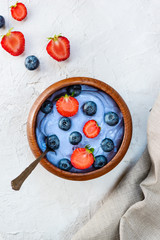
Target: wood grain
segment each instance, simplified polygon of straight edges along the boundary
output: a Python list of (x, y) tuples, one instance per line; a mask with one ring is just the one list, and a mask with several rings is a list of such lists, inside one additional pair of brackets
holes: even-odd
[(102, 168), (91, 172), (85, 173), (72, 173), (61, 170), (50, 163), (45, 157), (41, 161), (42, 166), (50, 172), (60, 177), (71, 180), (76, 180), (80, 181), (93, 179), (101, 176), (107, 173), (117, 166), (123, 158), (127, 151), (130, 144), (131, 139), (132, 135), (132, 121), (131, 117), (130, 112), (125, 102), (115, 89), (114, 91), (112, 87), (105, 83), (96, 79), (84, 77), (75, 77), (71, 78), (65, 79), (55, 83), (42, 92), (33, 105), (29, 114), (27, 124), (27, 134), (30, 147), (35, 157), (39, 157), (42, 153), (37, 143), (35, 131), (37, 114), (43, 102), (51, 95), (58, 90), (64, 87), (75, 84), (83, 84), (92, 86), (97, 88), (105, 92), (111, 96), (115, 101), (119, 107), (123, 115), (124, 121), (124, 135), (122, 143), (117, 153), (111, 161), (106, 165)]

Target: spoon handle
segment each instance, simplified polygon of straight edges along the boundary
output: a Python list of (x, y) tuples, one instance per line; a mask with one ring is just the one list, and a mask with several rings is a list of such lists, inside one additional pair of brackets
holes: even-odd
[(13, 190), (19, 190), (21, 187), (23, 183), (26, 179), (31, 173), (35, 168), (41, 160), (47, 153), (50, 150), (46, 149), (45, 152), (44, 152), (33, 162), (21, 173), (18, 177), (11, 181), (11, 185)]

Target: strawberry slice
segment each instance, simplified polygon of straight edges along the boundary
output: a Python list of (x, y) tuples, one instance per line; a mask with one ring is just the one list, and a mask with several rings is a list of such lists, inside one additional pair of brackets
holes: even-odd
[(79, 105), (78, 100), (71, 96), (68, 96), (66, 93), (66, 95), (61, 97), (56, 103), (56, 106), (57, 110), (62, 116), (67, 117), (71, 117), (75, 115), (78, 111)]
[(91, 138), (95, 138), (100, 133), (100, 129), (102, 128), (100, 128), (95, 120), (88, 120), (90, 121), (86, 122), (83, 128), (83, 131), (86, 137)]
[(22, 3), (17, 2), (15, 5), (11, 6), (11, 14), (14, 19), (18, 21), (22, 21), (27, 15), (27, 10), (26, 6)]
[(80, 169), (86, 169), (88, 168), (93, 164), (94, 160), (94, 156), (93, 154), (94, 150), (93, 148), (89, 148), (89, 146), (84, 147), (86, 148), (78, 148), (74, 150), (71, 156), (71, 163), (75, 168)]
[(15, 31), (10, 31), (13, 29), (10, 29), (8, 33), (2, 37), (1, 44), (4, 49), (9, 53), (14, 56), (18, 56), (20, 55), (24, 52), (25, 46), (25, 40), (24, 36), (21, 32)]
[(56, 35), (52, 38), (48, 38), (50, 41), (47, 46), (46, 49), (49, 55), (54, 59), (58, 61), (63, 61), (67, 59), (68, 57), (69, 59), (70, 53), (70, 44), (69, 40), (65, 37), (60, 35)]

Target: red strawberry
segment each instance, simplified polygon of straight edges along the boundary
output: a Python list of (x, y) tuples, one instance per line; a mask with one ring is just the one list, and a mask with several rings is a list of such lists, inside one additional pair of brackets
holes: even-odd
[(66, 95), (62, 97), (56, 102), (56, 106), (57, 110), (62, 116), (67, 117), (71, 117), (75, 115), (78, 112), (79, 104), (78, 102), (74, 97)]
[(83, 131), (86, 137), (90, 138), (94, 138), (100, 133), (100, 129), (102, 128), (100, 128), (95, 120), (88, 120), (90, 121), (86, 122), (83, 128)]
[(9, 53), (14, 56), (18, 56), (22, 54), (24, 52), (25, 46), (25, 40), (24, 36), (21, 32), (15, 31), (11, 32), (12, 29), (10, 29), (8, 33), (2, 37), (1, 44), (4, 49)]
[(14, 19), (18, 21), (22, 21), (26, 16), (27, 15), (27, 11), (26, 6), (22, 3), (17, 2), (15, 5), (11, 6), (11, 14)]
[(63, 61), (67, 59), (68, 57), (69, 59), (70, 53), (70, 44), (69, 40), (65, 37), (60, 35), (55, 35), (54, 38), (48, 38), (51, 39), (46, 48), (47, 51), (49, 55), (53, 58), (58, 61)]
[(71, 162), (74, 167), (78, 169), (84, 169), (88, 168), (92, 165), (94, 161), (94, 157), (93, 153), (94, 149), (92, 148), (88, 148), (88, 146), (84, 147), (86, 148), (78, 148), (74, 150), (71, 156)]

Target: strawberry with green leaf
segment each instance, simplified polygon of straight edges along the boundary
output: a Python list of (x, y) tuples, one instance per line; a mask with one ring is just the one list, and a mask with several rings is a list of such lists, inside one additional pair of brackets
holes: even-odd
[(65, 96), (60, 97), (56, 103), (56, 106), (57, 110), (62, 116), (67, 117), (71, 117), (75, 115), (78, 111), (79, 107), (79, 102), (73, 97), (66, 94)]
[(99, 127), (97, 122), (94, 120), (88, 120), (90, 121), (86, 122), (83, 128), (83, 132), (87, 138), (93, 138), (97, 137), (100, 132), (101, 128)]
[(93, 151), (94, 153), (94, 148), (90, 148), (90, 146), (88, 145), (86, 145), (85, 148), (78, 148), (74, 150), (71, 156), (71, 162), (73, 166), (77, 169), (86, 169), (90, 167), (94, 162), (94, 158)]
[(16, 2), (16, 4), (11, 6), (10, 9), (11, 7), (11, 14), (14, 19), (18, 21), (22, 21), (27, 15), (27, 10), (26, 6), (22, 3), (18, 2)]
[(60, 34), (59, 35), (55, 35), (54, 37), (47, 38), (50, 40), (46, 48), (47, 51), (50, 56), (57, 61), (63, 61), (69, 58), (70, 54), (70, 43), (68, 39)]
[(18, 56), (22, 54), (24, 52), (25, 46), (25, 40), (24, 36), (21, 32), (17, 31), (12, 31), (13, 28), (11, 28), (8, 32), (7, 34), (2, 37), (1, 44), (2, 48), (6, 50), (9, 53), (14, 56)]

